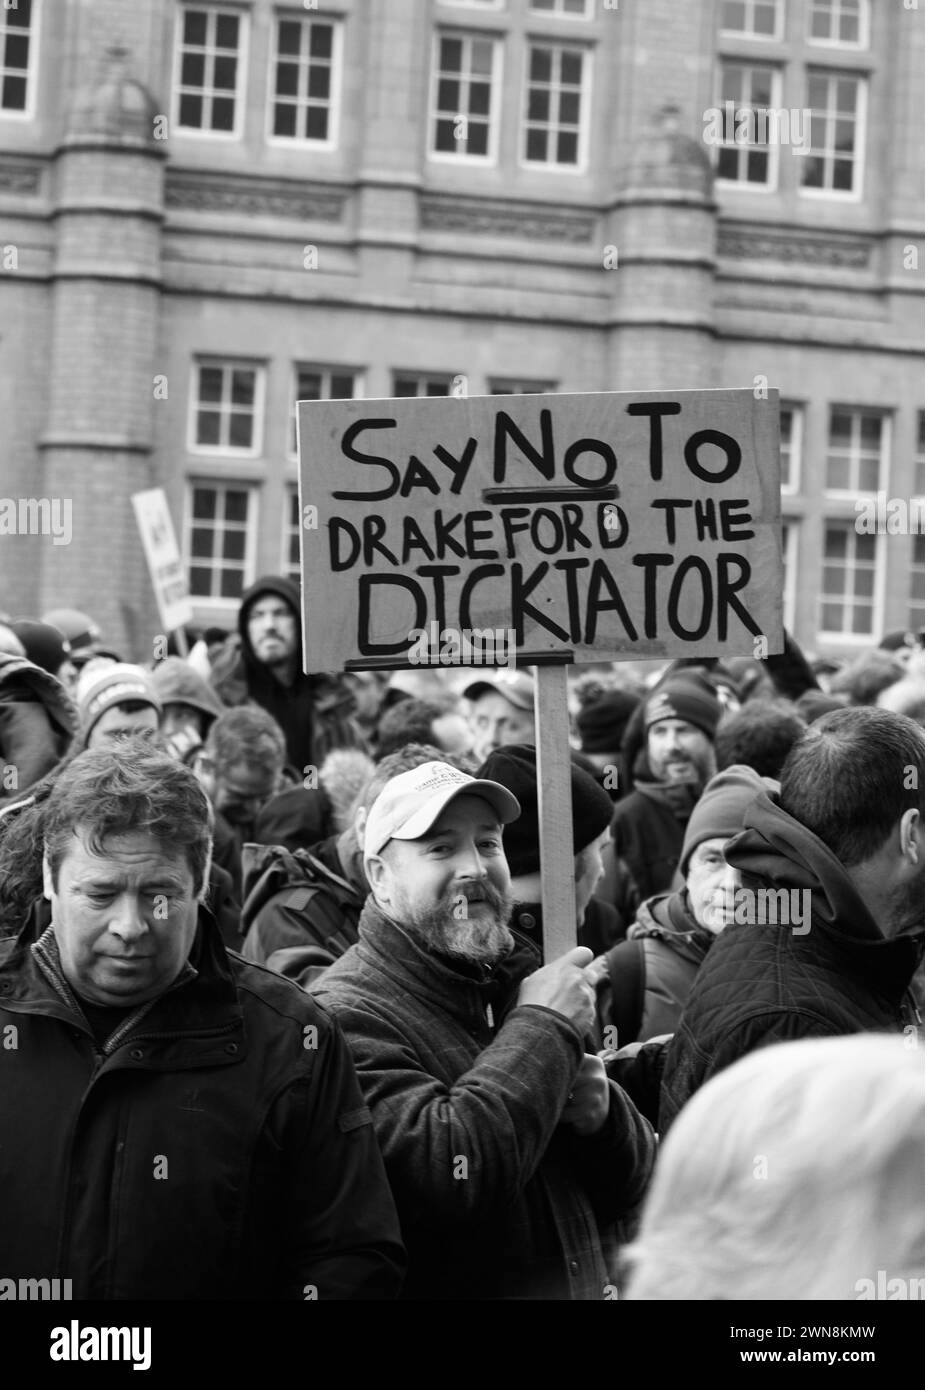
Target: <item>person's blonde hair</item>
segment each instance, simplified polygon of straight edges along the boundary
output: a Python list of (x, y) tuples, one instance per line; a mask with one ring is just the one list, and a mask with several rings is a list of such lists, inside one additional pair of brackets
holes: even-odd
[(911, 1031), (906, 1037), (875, 1034), (777, 1044), (753, 1052), (708, 1082), (686, 1105), (666, 1137), (635, 1242), (625, 1251), (628, 1300), (845, 1300), (877, 1296), (878, 1279), (918, 1279), (919, 1298), (925, 1294), (925, 1053)]

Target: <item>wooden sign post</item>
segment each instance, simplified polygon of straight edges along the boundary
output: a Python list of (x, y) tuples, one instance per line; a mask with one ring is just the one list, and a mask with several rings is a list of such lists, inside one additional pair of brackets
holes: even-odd
[(548, 960), (576, 943), (566, 669), (572, 663), (732, 654), (767, 655), (783, 650), (780, 508), (779, 409), (777, 391), (729, 390), (300, 402), (299, 417), (303, 651), (307, 673), (349, 669), (528, 665), (537, 667), (536, 707), (545, 951)]

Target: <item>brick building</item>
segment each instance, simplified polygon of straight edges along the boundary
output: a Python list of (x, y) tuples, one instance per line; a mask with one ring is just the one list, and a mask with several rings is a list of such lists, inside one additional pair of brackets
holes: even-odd
[(0, 606), (20, 614), (64, 604), (88, 608), (125, 651), (144, 658), (158, 629), (129, 498), (144, 487), (164, 486), (185, 551), (199, 621), (230, 624), (242, 586), (262, 571), (298, 569), (294, 400), (318, 396), (442, 394), (463, 377), (469, 393), (749, 385), (764, 379), (783, 396), (785, 621), (807, 647), (846, 653), (897, 626), (925, 624), (925, 535), (858, 533), (856, 502), (866, 496), (907, 499), (925, 491), (925, 231), (925, 154), (913, 105), (925, 86), (925, 7), (908, 0), (281, 0), (0, 0), (0, 493), (72, 500), (71, 544), (36, 535), (5, 535), (0, 544)]

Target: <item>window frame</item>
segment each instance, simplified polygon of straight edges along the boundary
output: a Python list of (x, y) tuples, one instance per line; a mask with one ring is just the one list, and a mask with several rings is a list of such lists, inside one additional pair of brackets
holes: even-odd
[[(524, 61), (517, 149), (518, 167), (524, 171), (555, 174), (586, 175), (589, 168), (591, 113), (593, 97), (593, 67), (594, 49), (590, 45), (529, 33), (524, 36)], [(545, 160), (529, 160), (526, 155), (530, 85), (529, 71), (531, 54), (534, 47), (543, 47), (580, 54), (582, 59), (581, 85), (579, 90), (580, 116), (578, 128), (577, 159), (574, 164)], [(561, 127), (552, 127), (547, 124), (547, 130), (556, 135)]]
[(871, 640), (882, 624), (885, 553), (885, 547), (878, 544), (882, 538), (878, 532), (871, 536), (874, 542), (873, 589), (870, 606), (871, 618), (871, 631), (864, 633), (830, 629), (823, 626), (823, 614), (826, 603), (839, 602), (854, 613), (854, 598), (846, 596), (828, 595), (823, 590), (823, 573), (828, 561), (825, 550), (825, 532), (830, 527), (845, 527), (850, 543), (855, 548), (860, 535), (856, 526), (857, 518), (823, 515), (820, 551), (820, 580), (818, 592), (818, 613), (817, 632), (819, 636), (844, 642), (869, 645)]
[[(855, 71), (806, 63), (804, 70), (804, 95), (806, 99), (802, 109), (813, 113), (808, 101), (808, 85), (811, 76), (823, 74), (834, 80), (847, 78), (856, 81), (858, 97), (855, 118), (856, 140), (855, 144), (854, 167), (857, 177), (851, 190), (809, 186), (804, 184), (801, 176), (797, 185), (797, 195), (810, 198), (833, 199), (840, 202), (859, 202), (863, 200), (866, 168), (868, 74), (864, 71)], [(815, 154), (814, 146), (810, 144), (801, 150), (801, 157), (808, 159)], [(810, 134), (812, 138), (815, 116), (810, 114)], [(828, 123), (829, 111), (827, 107), (826, 118)]]
[[(886, 408), (830, 403), (826, 431), (821, 494), (827, 499), (838, 501), (876, 497), (878, 491), (889, 491), (890, 462), (893, 437), (893, 413)], [(831, 452), (832, 418), (836, 413), (859, 417), (868, 416), (878, 418), (881, 424), (879, 470), (877, 487), (871, 490), (853, 486), (852, 479), (845, 488), (830, 488), (827, 484), (829, 456)], [(852, 463), (860, 467), (860, 452), (852, 456)]]
[(300, 557), (301, 553), (300, 545), (301, 517), (299, 506), (299, 488), (297, 480), (286, 479), (284, 483), (286, 502), (291, 512), (293, 501), (295, 506), (295, 523), (293, 527), (285, 505), (282, 510), (282, 542), (280, 556), (280, 573), (290, 579), (295, 579), (301, 582), (301, 570), (300, 559), (297, 559), (294, 574), (291, 568), (291, 562), (288, 557), (289, 545), (294, 530)]
[(442, 396), (418, 392), (413, 396), (398, 397), (396, 388), (399, 378), (417, 379), (418, 383), (429, 381), (446, 381), (447, 386), (446, 397), (452, 396), (452, 384), (456, 377), (468, 375), (461, 372), (454, 373), (432, 372), (426, 370), (417, 370), (393, 369), (391, 376), (392, 398), (413, 399), (442, 398)]
[[(331, 152), (338, 149), (340, 136), (340, 118), (343, 75), (344, 19), (342, 15), (314, 13), (300, 14), (284, 10), (275, 10), (268, 51), (264, 136), (269, 145), (293, 150), (298, 149), (315, 152)], [(302, 24), (324, 23), (332, 28), (331, 84), (328, 102), (328, 136), (322, 141), (306, 136), (284, 136), (273, 133), (275, 95), (275, 68), (278, 58), (279, 27), (284, 22), (296, 22)], [(297, 103), (296, 109), (300, 114), (305, 108)]]
[[(778, 193), (780, 154), (780, 143), (769, 141), (765, 144), (724, 142), (715, 145), (714, 171), (716, 183), (725, 189), (735, 189), (752, 193), (769, 194)], [(753, 110), (781, 110), (781, 96), (783, 84), (783, 68), (778, 62), (722, 53), (719, 58), (717, 109), (724, 114), (726, 99), (723, 95), (723, 68), (727, 65), (734, 65), (751, 70), (761, 68), (769, 70), (772, 77), (771, 103), (763, 108), (750, 105), (742, 106), (736, 105), (736, 113), (741, 109)], [(738, 160), (747, 165), (747, 151), (759, 151), (767, 153), (767, 180), (761, 183), (745, 179), (731, 178), (720, 173), (720, 153), (728, 148), (746, 154), (746, 160)]]
[[(451, 167), (458, 165), (465, 167), (498, 167), (503, 99), (504, 49), (505, 34), (465, 28), (438, 27), (433, 32), (431, 51), (431, 67), (428, 96), (426, 139), (426, 160)], [(439, 65), (441, 42), (448, 38), (455, 38), (464, 43), (487, 42), (492, 45), (492, 69), (490, 77), (490, 97), (488, 119), (488, 149), (486, 154), (472, 154), (437, 150), (432, 146), (436, 136), (437, 121), (442, 118), (437, 108), (437, 98), (442, 69)]]
[[(199, 594), (193, 592), (192, 571), (194, 560), (192, 553), (192, 534), (194, 526), (193, 503), (194, 490), (198, 488), (243, 491), (248, 496), (247, 515), (244, 531), (245, 541), (242, 577), (242, 595), (256, 579), (257, 541), (259, 530), (260, 485), (249, 480), (214, 476), (190, 474), (185, 481), (183, 544), (182, 557), (191, 600), (194, 605), (215, 605), (232, 611), (240, 607), (241, 598)], [(213, 554), (210, 558), (209, 574), (221, 573), (226, 566), (219, 565), (217, 570), (213, 567), (216, 558)]]
[[(32, 11), (28, 30), (29, 44), (29, 57), (28, 66), (25, 70), (26, 88), (26, 102), (21, 110), (0, 105), (0, 119), (18, 121), (29, 121), (35, 119), (38, 103), (37, 99), (42, 6), (43, 0), (32, 0)], [(10, 31), (5, 23), (0, 31), (0, 35), (4, 36)], [(11, 12), (4, 9), (0, 0), (0, 17)], [(8, 70), (3, 68), (4, 74)]]
[[(361, 369), (339, 364), (321, 364), (300, 359), (291, 363), (290, 370), (290, 391), (288, 424), (286, 450), (286, 459), (290, 462), (298, 462), (299, 458), (296, 404), (300, 398), (298, 394), (298, 378), (300, 373), (315, 372), (319, 374), (330, 383), (330, 377), (336, 374), (351, 375), (354, 380), (354, 394), (349, 398), (320, 395), (318, 400), (364, 399), (364, 373)], [(294, 448), (290, 447), (294, 438)]]
[(542, 8), (535, 6), (533, 0), (527, 0), (526, 12), (530, 19), (544, 19), (561, 20), (568, 22), (585, 22), (595, 19), (595, 0), (583, 0), (584, 12), (578, 13), (564, 10), (560, 8), (564, 0), (553, 0), (553, 8)]
[(784, 399), (780, 404), (780, 412), (790, 411), (792, 422), (790, 448), (790, 466), (788, 482), (781, 482), (781, 491), (783, 495), (791, 496), (800, 493), (802, 473), (803, 444), (805, 431), (805, 407), (803, 403)]
[[(857, 41), (844, 40), (840, 38), (818, 38), (811, 34), (812, 17), (816, 0), (809, 0), (806, 10), (806, 29), (804, 37), (807, 45), (816, 48), (853, 53), (870, 50), (871, 14), (870, 0), (859, 0), (859, 36)], [(837, 8), (837, 19), (841, 18), (842, 0), (830, 0)]]
[[(551, 394), (558, 393), (558, 384), (554, 382), (546, 382), (528, 378), (488, 377), (488, 394), (492, 396), (515, 395)], [(499, 389), (503, 386), (517, 389)], [(524, 390), (528, 385), (530, 390)]]
[(785, 581), (782, 594), (783, 604), (783, 623), (788, 632), (793, 632), (796, 620), (797, 566), (798, 542), (798, 531), (801, 524), (801, 518), (785, 514), (781, 520), (782, 529), (787, 528), (786, 540), (782, 537), (782, 556), (785, 568)]
[[(196, 355), (191, 365), (191, 379), (187, 433), (187, 453), (201, 457), (245, 459), (255, 459), (262, 457), (264, 445), (266, 388), (266, 365), (253, 359), (216, 357), (210, 354)], [(230, 370), (241, 369), (255, 371), (253, 445), (247, 449), (230, 445), (203, 445), (196, 441), (197, 414), (203, 403), (199, 395), (200, 381), (199, 373), (202, 367), (219, 367)], [(224, 405), (224, 386), (221, 405)]]
[[(244, 138), (250, 34), (250, 11), (233, 5), (210, 3), (206, 0), (183, 0), (176, 8), (175, 36), (172, 80), (171, 131), (184, 137), (238, 141)], [(236, 81), (234, 92), (235, 123), (231, 132), (181, 125), (180, 120), (182, 54), (183, 48), (182, 39), (185, 14), (194, 9), (218, 15), (222, 14), (236, 17), (239, 22), (239, 44), (237, 54)]]
[[(906, 621), (908, 630), (916, 632), (925, 625), (925, 599), (918, 602), (912, 597), (912, 579), (918, 573), (925, 575), (925, 560), (916, 569), (915, 550), (915, 542), (921, 540), (925, 548), (925, 532), (917, 532), (913, 531), (910, 536), (911, 544), (909, 559), (909, 571), (910, 581), (907, 593)], [(922, 610), (923, 617), (921, 622), (914, 621), (912, 617), (912, 608), (918, 608)]]
[[(773, 34), (763, 34), (752, 29), (727, 29), (722, 27), (722, 0), (720, 0), (720, 17), (719, 34), (722, 38), (745, 39), (760, 42), (781, 42), (784, 38), (786, 27), (786, 0), (764, 0), (764, 3), (773, 3), (775, 10), (775, 29)], [(745, 6), (748, 17), (753, 19), (756, 0), (740, 0)]]

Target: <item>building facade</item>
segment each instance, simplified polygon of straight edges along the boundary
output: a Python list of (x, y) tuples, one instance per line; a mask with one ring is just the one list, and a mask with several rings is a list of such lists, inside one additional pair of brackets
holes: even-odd
[[(786, 624), (809, 650), (848, 654), (898, 627), (925, 625), (925, 540), (912, 499), (925, 491), (925, 155), (913, 108), (925, 85), (925, 9), (912, 0), (258, 0), (0, 0), (0, 490), (4, 497), (68, 500), (70, 535), (0, 535), (0, 606), (19, 616), (66, 604), (89, 610), (127, 654), (146, 659), (159, 626), (129, 498), (135, 491), (164, 487), (186, 559), (198, 622), (232, 626), (241, 590), (261, 572), (299, 570), (294, 401), (322, 397), (746, 386), (781, 391)], [(873, 505), (881, 530), (861, 524)]]

